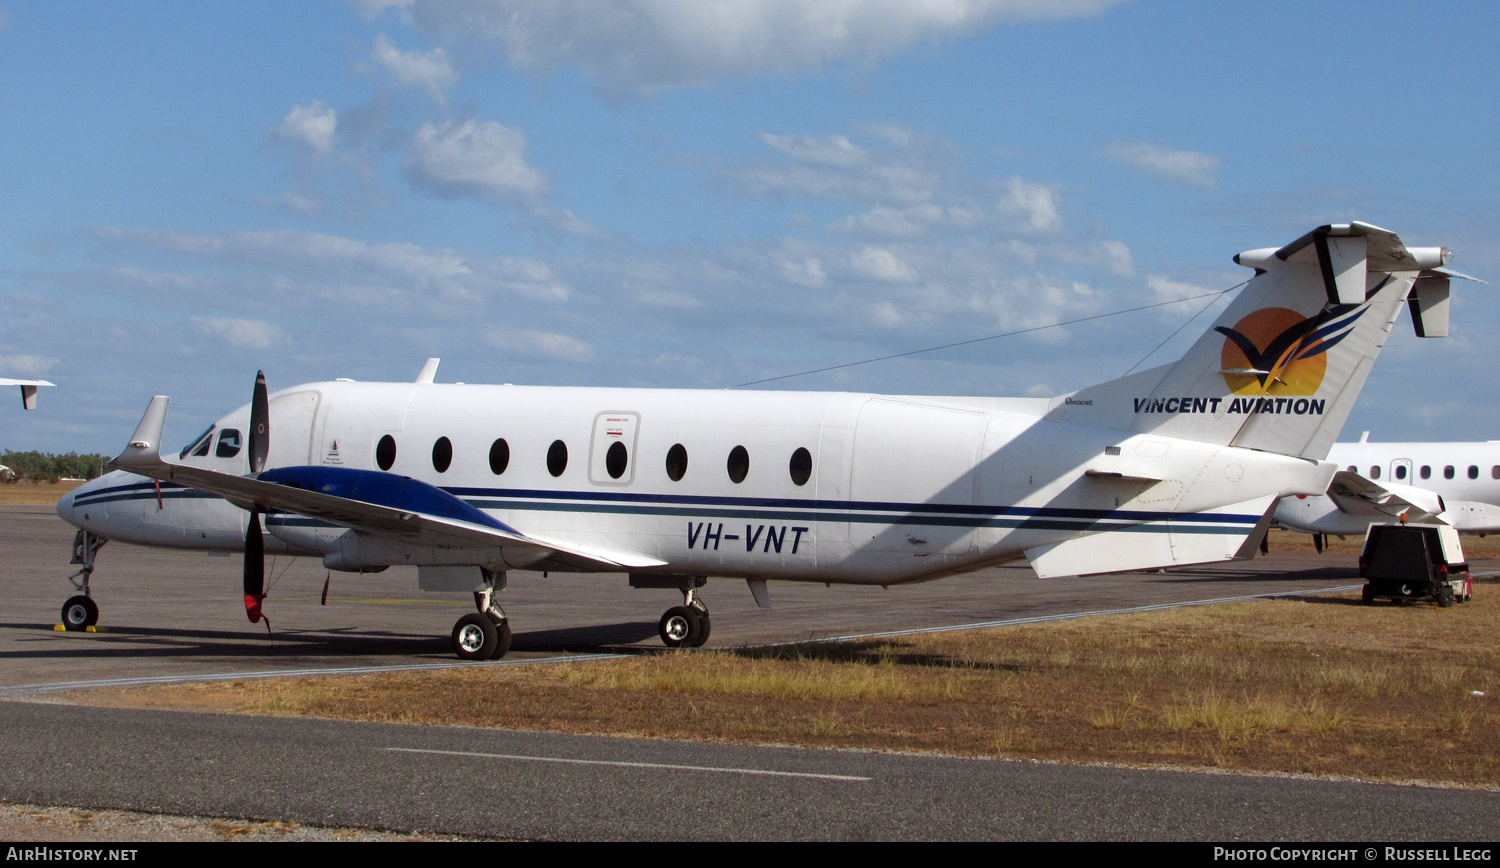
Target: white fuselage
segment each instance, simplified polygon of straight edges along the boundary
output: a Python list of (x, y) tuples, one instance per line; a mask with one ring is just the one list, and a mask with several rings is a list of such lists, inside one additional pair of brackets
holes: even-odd
[[(1334, 444), (1327, 459), (1380, 485), (1410, 486), (1439, 494), (1445, 509), (1438, 518), (1464, 533), (1482, 534), (1500, 532), (1500, 441), (1477, 442), (1363, 442)], [(1396, 517), (1345, 512), (1326, 494), (1288, 498), (1279, 504), (1275, 518), (1280, 525), (1303, 532), (1361, 536), (1372, 521), (1392, 521)]]
[[(940, 398), (809, 392), (752, 392), (335, 382), (295, 386), (272, 397), (269, 466), (318, 465), (387, 470), (438, 486), (535, 539), (565, 543), (645, 572), (873, 584), (918, 581), (1021, 558), (1027, 550), (1089, 534), (1170, 520), (1194, 533), (1230, 524), (1248, 530), (1260, 514), (1199, 514), (1228, 504), (1322, 489), (1331, 470), (1319, 461), (1043, 418), (1061, 399)], [(80, 528), (127, 543), (241, 551), (247, 514), (218, 497), (164, 483), (116, 471), (77, 490), (58, 504), (59, 515)], [(348, 530), (323, 521), (268, 517), (267, 550), (325, 556), (330, 566), (348, 569)], [(250, 418), (248, 405), (220, 419), (209, 442), (181, 460), (239, 475), (247, 472), (246, 455), (237, 446)], [(365, 565), (466, 563), (465, 554), (382, 546)], [(1100, 461), (1150, 465), (1159, 481), (1099, 473)], [(388, 436), (395, 445), (394, 461), (381, 467), (381, 441)]]

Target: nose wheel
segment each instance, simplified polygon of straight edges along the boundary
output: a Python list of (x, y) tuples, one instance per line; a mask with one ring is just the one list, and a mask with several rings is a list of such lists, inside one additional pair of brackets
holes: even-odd
[(95, 566), (95, 559), (98, 551), (109, 540), (81, 529), (75, 534), (71, 563), (80, 566), (79, 570), (69, 577), (69, 581), (80, 594), (70, 597), (61, 608), (61, 624), (66, 631), (84, 631), (95, 626), (99, 618), (99, 608), (90, 595), (90, 579)]
[(61, 611), (61, 621), (67, 631), (83, 631), (98, 624), (99, 610), (97, 604), (88, 596), (78, 595), (68, 599), (64, 604)]
[(696, 588), (684, 591), (685, 605), (673, 607), (665, 612), (659, 623), (659, 633), (665, 646), (673, 648), (682, 647), (694, 648), (703, 646), (709, 638), (711, 627), (710, 616), (706, 607), (696, 595)]

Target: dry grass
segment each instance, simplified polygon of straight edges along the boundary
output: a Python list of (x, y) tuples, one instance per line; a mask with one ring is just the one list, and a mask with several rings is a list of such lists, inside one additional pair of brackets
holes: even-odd
[(81, 480), (71, 480), (54, 483), (23, 481), (8, 483), (0, 483), (0, 504), (55, 504), (62, 495), (83, 484)]
[(1361, 607), (1353, 595), (1261, 601), (966, 632), (775, 648), (661, 653), (611, 661), (541, 666), (487, 666), (439, 672), (177, 686), (88, 695), (86, 701), (249, 713), (806, 745), (1333, 774), (1385, 780), (1423, 779), (1500, 787), (1500, 640), (1493, 626), (1500, 611), (1500, 583), (1479, 584), (1473, 603), (1444, 610), (1431, 605)]

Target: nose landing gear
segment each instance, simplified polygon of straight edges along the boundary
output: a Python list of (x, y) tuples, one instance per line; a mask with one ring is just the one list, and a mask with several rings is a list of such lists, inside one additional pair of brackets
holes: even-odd
[(75, 533), (71, 564), (80, 565), (80, 569), (67, 578), (75, 589), (81, 593), (69, 598), (64, 604), (61, 611), (62, 628), (67, 631), (88, 631), (98, 623), (99, 609), (90, 594), (90, 580), (97, 552), (109, 540), (84, 530), (80, 530)]

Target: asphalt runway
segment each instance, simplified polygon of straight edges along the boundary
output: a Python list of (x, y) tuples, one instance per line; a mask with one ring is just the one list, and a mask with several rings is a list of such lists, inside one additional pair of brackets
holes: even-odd
[[(71, 684), (129, 679), (241, 677), (261, 673), (417, 666), (498, 665), (660, 649), (656, 622), (678, 593), (629, 589), (624, 576), (514, 574), (501, 599), (515, 626), (514, 651), (500, 664), (458, 664), (448, 647), (451, 624), (473, 606), (467, 594), (421, 594), (410, 568), (365, 577), (334, 573), (326, 607), (319, 602), (326, 572), (313, 560), (276, 563), (266, 608), (275, 632), (247, 623), (240, 603), (240, 558), (106, 545), (92, 585), (106, 633), (54, 632), (68, 584), (71, 529), (45, 507), (0, 506), (0, 700), (0, 801), (481, 836), (575, 840), (652, 839), (1413, 840), (1494, 840), (1500, 837), (1500, 793), (1274, 777), (1119, 769), (940, 757), (569, 736), (451, 727), (403, 726), (48, 705), (47, 691)], [(704, 595), (715, 616), (710, 648), (923, 629), (1358, 585), (1352, 556), (1280, 554), (1237, 565), (1042, 581), (1024, 567), (999, 568), (920, 585), (884, 589), (771, 584), (772, 609), (758, 609), (742, 581), (710, 581)]]
[[(296, 670), (457, 664), (448, 638), (455, 620), (474, 609), (470, 594), (419, 592), (414, 568), (394, 568), (368, 576), (333, 572), (326, 606), (320, 603), (327, 572), (316, 559), (277, 559), (268, 564), (266, 611), (273, 630), (247, 622), (242, 605), (241, 559), (109, 543), (100, 551), (91, 589), (101, 611), (100, 633), (56, 632), (62, 602), (75, 592), (67, 580), (73, 530), (45, 506), (0, 506), (0, 697), (33, 686), (128, 678), (193, 677)], [(709, 647), (730, 647), (950, 626), (1344, 586), (1358, 583), (1352, 556), (1275, 554), (1243, 563), (1151, 573), (1041, 580), (1024, 566), (998, 568), (916, 585), (883, 588), (771, 582), (772, 609), (759, 609), (742, 580), (711, 580), (701, 594), (714, 615)], [(682, 602), (676, 591), (631, 589), (624, 574), (513, 573), (500, 601), (512, 621), (515, 642), (506, 662), (527, 661), (567, 654), (627, 653), (662, 648), (656, 627), (663, 611)]]

